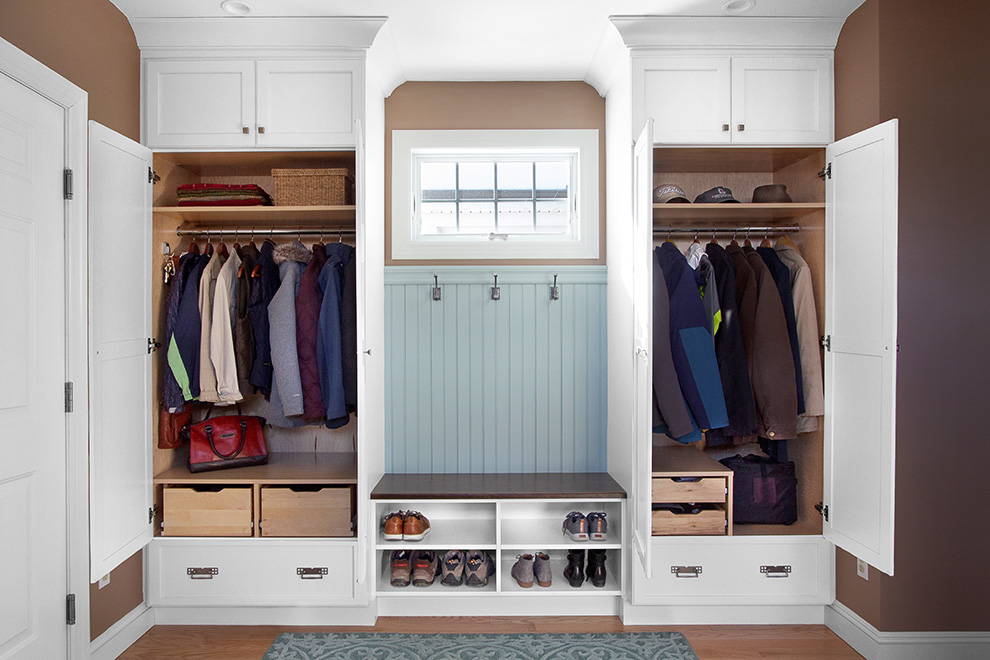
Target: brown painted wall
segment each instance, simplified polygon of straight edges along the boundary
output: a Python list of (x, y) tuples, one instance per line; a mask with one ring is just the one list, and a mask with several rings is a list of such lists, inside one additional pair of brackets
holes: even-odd
[(0, 36), (88, 92), (89, 117), (134, 140), (140, 140), (139, 94), (140, 76), (140, 56), (134, 35), (126, 18), (109, 0), (3, 0), (0, 4)]
[[(979, 429), (986, 396), (990, 389), (985, 330), (990, 324), (990, 309), (984, 293), (990, 278), (990, 260), (984, 258), (990, 239), (985, 207), (978, 194), (986, 180), (985, 150), (990, 144), (990, 96), (984, 83), (990, 76), (990, 3), (978, 0), (941, 4), (923, 0), (869, 0), (858, 12), (876, 12), (879, 69), (863, 66), (864, 87), (878, 81), (879, 120), (899, 118), (899, 186), (897, 439), (895, 577), (871, 572), (869, 588), (855, 582), (854, 562), (838, 559), (837, 597), (884, 631), (931, 630), (989, 631), (990, 574), (984, 560), (990, 553), (990, 531), (981, 508), (987, 497), (986, 465), (990, 465), (990, 446)], [(836, 53), (837, 123), (854, 131), (868, 112), (848, 100), (839, 81), (841, 57), (871, 49), (848, 38), (845, 28)], [(866, 28), (856, 39), (870, 39), (874, 30)]]
[(385, 205), (386, 265), (409, 264), (489, 264), (534, 263), (526, 260), (505, 260), (393, 261), (391, 257), (391, 132), (396, 129), (436, 130), (441, 129), (597, 129), (599, 133), (599, 221), (599, 260), (561, 260), (554, 263), (605, 264), (605, 100), (590, 86), (582, 82), (407, 82), (397, 88), (385, 102), (386, 158), (386, 194)]
[[(134, 35), (127, 20), (109, 0), (1, 0), (0, 5), (0, 37), (17, 47), (88, 92), (89, 117), (134, 140), (140, 139), (139, 87), (140, 83), (140, 56)], [(91, 636), (96, 638), (120, 618), (143, 602), (142, 563), (139, 553), (112, 572), (110, 585), (101, 591), (91, 586)]]

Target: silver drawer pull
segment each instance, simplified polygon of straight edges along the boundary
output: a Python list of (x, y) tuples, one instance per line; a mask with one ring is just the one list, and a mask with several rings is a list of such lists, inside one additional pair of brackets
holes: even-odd
[(328, 575), (328, 567), (298, 567), (296, 570), (298, 576), (302, 579), (323, 579), (323, 576)]
[(216, 567), (187, 567), (187, 575), (194, 580), (210, 580), (219, 573), (218, 568)]
[(768, 578), (788, 578), (792, 570), (790, 565), (761, 565), (760, 572)]
[(671, 573), (675, 575), (676, 578), (698, 578), (702, 572), (702, 566), (671, 566)]

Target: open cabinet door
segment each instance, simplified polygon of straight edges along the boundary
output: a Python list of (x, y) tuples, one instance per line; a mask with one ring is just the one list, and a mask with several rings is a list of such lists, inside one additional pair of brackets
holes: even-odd
[(826, 150), (826, 245), (824, 469), (824, 536), (828, 540), (885, 573), (893, 575), (897, 262), (897, 120), (892, 120), (831, 144)]
[[(366, 188), (365, 139), (363, 127), (360, 120), (354, 120), (355, 153), (355, 254), (353, 258), (357, 259), (356, 270), (356, 304), (358, 347), (360, 353), (357, 358), (358, 370), (358, 401), (363, 404), (368, 401), (366, 376), (367, 372), (364, 349), (367, 344), (366, 338), (368, 305), (367, 294), (367, 224), (365, 196)], [(371, 518), (366, 508), (370, 500), (362, 491), (357, 500), (357, 535), (356, 582), (362, 586), (366, 583), (368, 575), (368, 542), (369, 526), (364, 522)], [(368, 446), (362, 431), (365, 425), (363, 418), (358, 425), (358, 447)], [(362, 481), (361, 461), (359, 459), (359, 488), (366, 488), (367, 484)], [(356, 446), (359, 458), (361, 454)]]
[(633, 439), (632, 462), (633, 490), (628, 505), (632, 526), (632, 541), (647, 577), (652, 577), (651, 554), (652, 529), (651, 516), (652, 488), (652, 363), (649, 351), (652, 346), (652, 238), (653, 120), (649, 118), (634, 147), (633, 198), (633, 278), (632, 287), (634, 366)]
[(150, 542), (151, 536), (153, 431), (154, 403), (152, 399), (151, 261), (152, 151), (96, 123), (90, 122), (89, 163), (89, 199), (90, 491), (91, 581), (96, 581)]

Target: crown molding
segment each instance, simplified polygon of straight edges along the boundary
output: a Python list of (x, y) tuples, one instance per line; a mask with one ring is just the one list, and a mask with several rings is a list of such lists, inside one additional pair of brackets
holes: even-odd
[(620, 16), (611, 16), (610, 20), (619, 32), (625, 45), (631, 49), (654, 48), (800, 48), (834, 49), (845, 18), (745, 17)]
[(130, 20), (140, 50), (237, 49), (251, 48), (340, 49), (366, 50), (370, 48), (378, 32), (387, 21), (387, 17), (360, 17), (246, 18), (233, 17), (229, 18), (139, 18)]

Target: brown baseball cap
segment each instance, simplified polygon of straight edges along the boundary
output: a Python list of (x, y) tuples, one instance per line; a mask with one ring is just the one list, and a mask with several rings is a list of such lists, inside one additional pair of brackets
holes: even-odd
[(786, 191), (786, 185), (782, 184), (769, 184), (759, 186), (754, 189), (752, 203), (789, 203), (793, 200)]
[(674, 184), (661, 184), (653, 190), (653, 195), (654, 203), (660, 204), (669, 203), (691, 203), (686, 195), (685, 191), (680, 187)]

